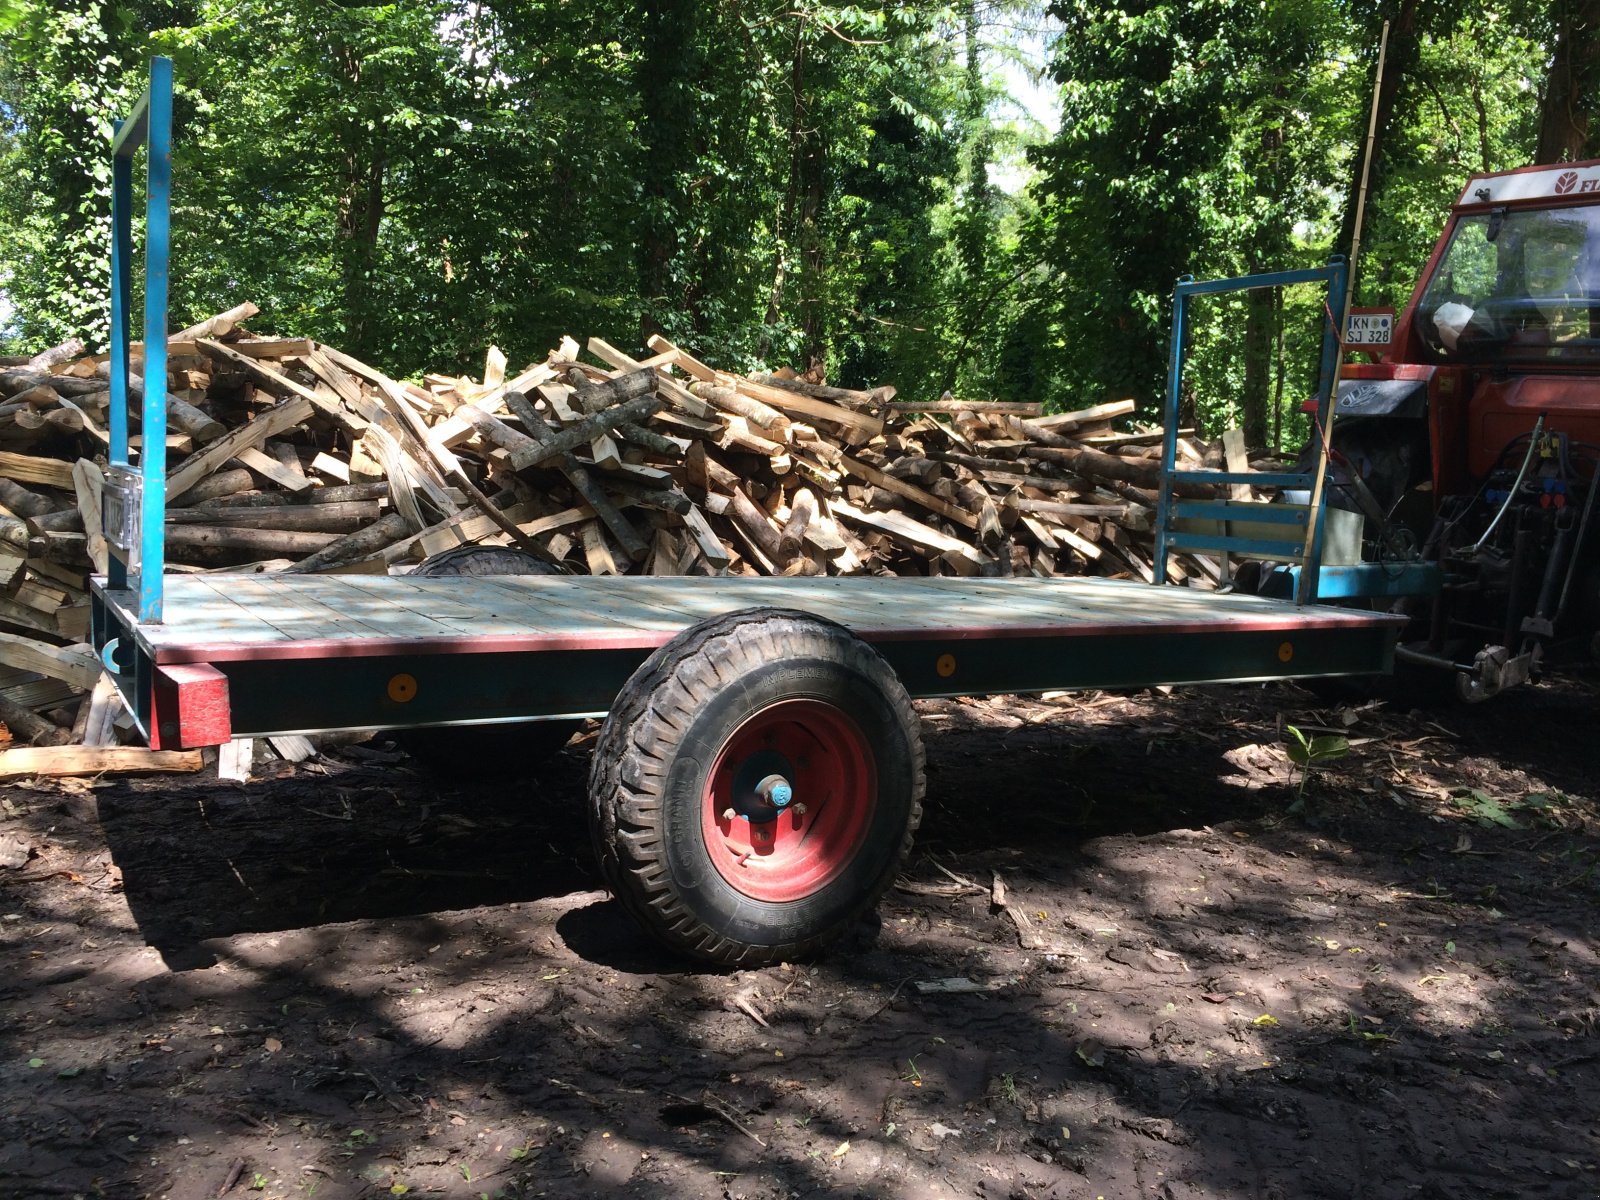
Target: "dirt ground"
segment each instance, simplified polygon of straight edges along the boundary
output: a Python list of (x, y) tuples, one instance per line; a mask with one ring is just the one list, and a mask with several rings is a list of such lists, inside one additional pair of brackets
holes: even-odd
[[(871, 925), (820, 962), (731, 974), (692, 969), (651, 947), (598, 889), (581, 812), (588, 745), (577, 740), (536, 779), (512, 785), (441, 786), (378, 738), (243, 786), (192, 777), (0, 787), (0, 831), (33, 846), (33, 858), (0, 874), (0, 1196), (147, 1197), (531, 1196), (989, 1198), (1591, 1197), (1600, 1195), (1600, 986), (1594, 925), (1600, 886), (1596, 680), (1578, 676), (1470, 709), (1409, 710), (1401, 700), (1343, 710), (1293, 686), (922, 704), (931, 774), (928, 814), (913, 861)], [(1300, 807), (1280, 742), (1283, 723), (1344, 731), (1352, 752), (1313, 774)]]

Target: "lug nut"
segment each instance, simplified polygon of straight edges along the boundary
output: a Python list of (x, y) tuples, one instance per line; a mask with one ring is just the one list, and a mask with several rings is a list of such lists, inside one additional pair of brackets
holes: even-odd
[(807, 809), (806, 805), (802, 802), (797, 802), (790, 806), (792, 811), (799, 815), (803, 815), (806, 813)]
[(730, 807), (725, 809), (722, 815), (723, 819), (730, 822), (736, 819), (737, 814), (734, 808)]

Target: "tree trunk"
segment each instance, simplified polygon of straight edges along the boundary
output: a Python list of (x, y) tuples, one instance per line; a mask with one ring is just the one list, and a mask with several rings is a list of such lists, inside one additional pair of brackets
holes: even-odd
[[(1420, 45), (1417, 27), (1419, 0), (1387, 0), (1374, 23), (1372, 43), (1375, 52), (1382, 17), (1388, 16), (1391, 25), (1384, 72), (1377, 97), (1377, 116), (1371, 148), (1372, 162), (1369, 178), (1369, 196), (1381, 189), (1386, 145), (1397, 102), (1418, 60)], [(1362, 105), (1356, 153), (1352, 159), (1352, 171), (1339, 238), (1334, 248), (1336, 253), (1348, 253), (1354, 237), (1362, 168), (1362, 155), (1365, 150), (1368, 108)], [(1364, 92), (1370, 102), (1371, 87)], [(1374, 52), (1374, 72), (1377, 60)]]
[(700, 7), (691, 0), (653, 0), (643, 5), (642, 52), (637, 77), (641, 117), (639, 133), (643, 154), (642, 198), (637, 249), (640, 295), (645, 307), (641, 317), (641, 341), (665, 330), (660, 317), (681, 305), (682, 289), (675, 280), (675, 263), (680, 253), (680, 230), (684, 227), (687, 195), (683, 180), (691, 165), (694, 141), (691, 134), (696, 112), (696, 18)]
[(1270, 381), (1275, 288), (1256, 288), (1246, 293), (1246, 316), (1243, 357), (1244, 383), (1240, 401), (1242, 429), (1248, 446), (1259, 447), (1269, 444)]
[(1556, 27), (1555, 45), (1541, 105), (1539, 133), (1534, 161), (1541, 164), (1587, 159), (1600, 154), (1600, 139), (1595, 136), (1591, 116), (1600, 102), (1600, 0), (1559, 0), (1551, 6), (1551, 18)]
[[(778, 208), (775, 225), (777, 234), (773, 277), (765, 323), (769, 330), (777, 326), (783, 315), (787, 277), (788, 248), (792, 244), (794, 216), (801, 189), (801, 150), (807, 122), (805, 95), (807, 42), (805, 20), (796, 22), (790, 76), (792, 103), (788, 136), (790, 148), (790, 171), (785, 193)], [(763, 336), (759, 355), (764, 359), (770, 351), (770, 333)]]
[(339, 201), (339, 238), (342, 244), (342, 279), (345, 307), (345, 350), (361, 359), (371, 355), (369, 322), (373, 300), (372, 276), (376, 266), (378, 237), (385, 209), (385, 164), (382, 148), (368, 132), (369, 122), (372, 129), (381, 127), (367, 94), (374, 86), (365, 79), (363, 59), (353, 47), (340, 46), (336, 56), (351, 92), (351, 108), (357, 115), (342, 121), (343, 180)]

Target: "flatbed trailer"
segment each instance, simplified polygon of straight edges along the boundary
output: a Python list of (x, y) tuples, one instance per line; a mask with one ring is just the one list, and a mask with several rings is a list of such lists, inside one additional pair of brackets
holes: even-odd
[(94, 581), (95, 643), (129, 665), (119, 676), (131, 711), (154, 748), (189, 748), (247, 736), (602, 716), (649, 656), (696, 625), (740, 611), (778, 608), (802, 611), (837, 623), (877, 650), (914, 698), (1053, 690), (1245, 681), (1377, 672), (1387, 669), (1398, 618), (1228, 594), (1104, 579), (842, 577), (772, 578), (525, 576), (440, 578), (351, 575), (218, 575), (171, 576), (166, 582), (166, 618), (161, 624), (139, 623), (131, 594)]
[[(170, 63), (156, 60), (150, 89), (114, 137), (111, 478), (105, 508), (110, 571), (92, 582), (94, 646), (152, 748), (194, 748), (259, 734), (529, 723), (605, 716), (594, 751), (589, 800), (594, 844), (609, 887), (647, 929), (671, 947), (713, 963), (753, 965), (812, 953), (842, 934), (887, 888), (909, 849), (924, 797), (923, 752), (913, 697), (1264, 680), (1389, 671), (1402, 617), (1143, 583), (1077, 578), (601, 578), (559, 575), (483, 577), (163, 573), (167, 193), (170, 185)], [(132, 155), (149, 143), (143, 456), (132, 462), (127, 433)], [(1172, 482), (1194, 482), (1169, 456), (1157, 537), (1160, 548), (1229, 548), (1228, 502), (1172, 501)], [(1302, 504), (1270, 514), (1287, 531), (1283, 543), (1239, 542), (1249, 553), (1277, 552), (1315, 575), (1322, 514)], [(1226, 282), (1231, 286), (1326, 281), (1333, 305), (1342, 302), (1342, 268)], [(1172, 370), (1180, 372), (1183, 334), (1180, 304)], [(1336, 355), (1325, 346), (1324, 413)], [(1199, 534), (1179, 529), (1178, 512), (1203, 520)], [(1239, 474), (1211, 473), (1217, 484), (1243, 481)]]

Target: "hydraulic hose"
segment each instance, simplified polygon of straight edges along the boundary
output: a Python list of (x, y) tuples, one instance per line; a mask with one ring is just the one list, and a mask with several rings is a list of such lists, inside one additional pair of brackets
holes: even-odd
[(1479, 552), (1492, 534), (1511, 506), (1518, 494), (1537, 451), (1545, 421), (1545, 415), (1541, 413), (1531, 434), (1528, 449), (1518, 473), (1500, 509), (1478, 540), (1466, 553), (1475, 554)]

